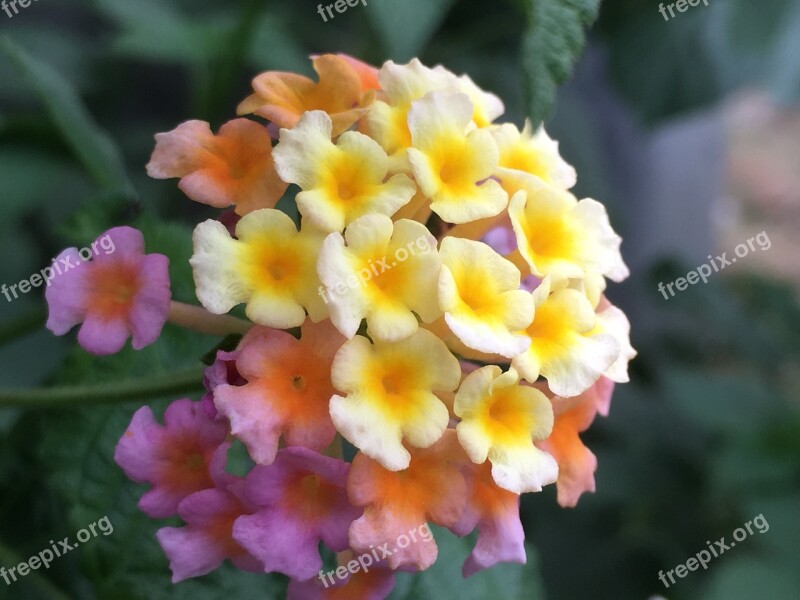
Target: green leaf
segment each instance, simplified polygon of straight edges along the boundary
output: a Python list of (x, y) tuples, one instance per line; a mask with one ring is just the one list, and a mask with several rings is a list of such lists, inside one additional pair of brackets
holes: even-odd
[(35, 58), (8, 36), (3, 36), (0, 40), (0, 47), (16, 66), (25, 80), (41, 101), (54, 123), (77, 158), (102, 189), (128, 197), (136, 196), (133, 187), (126, 173), (122, 156), (120, 151), (112, 139), (93, 119), (70, 84), (62, 78), (58, 72)]
[(396, 0), (370, 0), (365, 9), (369, 18), (380, 38), (384, 43), (387, 54), (397, 61), (406, 61), (420, 54), (427, 43), (440, 26), (451, 7), (455, 4), (455, 0), (404, 0), (400, 3)]
[(716, 60), (712, 45), (713, 37), (710, 32), (715, 14), (711, 10), (701, 5), (680, 16), (680, 20), (666, 22), (660, 17), (656, 5), (638, 3), (626, 5), (622, 8), (611, 5), (601, 19), (602, 27), (606, 30), (609, 54), (609, 71), (614, 82), (640, 118), (646, 122), (651, 122), (704, 106), (713, 102), (722, 94), (724, 87), (720, 73), (721, 65)]
[(99, 12), (116, 23), (121, 29), (113, 44), (114, 50), (121, 55), (160, 62), (169, 61), (183, 63), (197, 63), (209, 59), (211, 46), (203, 35), (203, 31), (171, 5), (159, 0), (138, 0), (134, 3), (126, 0), (94, 0), (94, 4)]
[(527, 9), (528, 27), (523, 37), (523, 50), (522, 63), (525, 76), (525, 89), (528, 114), (536, 126), (548, 116), (554, 105), (557, 86), (564, 82), (570, 76), (575, 62), (583, 47), (585, 39), (585, 30), (597, 17), (600, 0), (529, 0)]

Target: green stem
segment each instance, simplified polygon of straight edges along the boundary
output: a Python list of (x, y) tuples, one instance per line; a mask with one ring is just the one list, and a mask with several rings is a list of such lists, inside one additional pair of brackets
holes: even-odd
[(210, 313), (202, 307), (175, 301), (171, 301), (168, 317), (169, 322), (181, 327), (204, 334), (222, 337), (231, 334), (244, 334), (252, 327), (253, 323), (228, 315), (217, 315)]
[(193, 369), (184, 371), (128, 381), (88, 385), (16, 390), (0, 390), (0, 408), (18, 407), (29, 408), (66, 407), (77, 405), (83, 406), (121, 403), (136, 400), (142, 401), (150, 398), (193, 393), (203, 390), (203, 369)]
[[(24, 577), (24, 581), (43, 592), (45, 596), (54, 600), (72, 600), (70, 596), (56, 586), (49, 580), (33, 569)], [(7, 568), (14, 567), (20, 564), (23, 560), (19, 555), (0, 541), (0, 565)], [(20, 582), (12, 582), (11, 585), (21, 585)]]

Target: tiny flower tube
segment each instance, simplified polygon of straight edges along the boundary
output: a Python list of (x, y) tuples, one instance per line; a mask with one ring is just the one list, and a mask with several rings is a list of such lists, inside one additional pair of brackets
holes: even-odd
[(246, 500), (257, 507), (255, 514), (238, 517), (234, 525), (232, 538), (263, 563), (265, 572), (279, 572), (299, 581), (307, 580), (317, 575), (323, 565), (319, 550), (320, 541), (336, 553), (349, 549), (348, 530), (353, 521), (361, 515), (362, 510), (349, 503), (345, 487), (350, 465), (344, 461), (319, 454), (305, 448), (291, 447), (280, 450), (274, 462), (268, 466), (256, 466), (248, 475), (244, 491)]
[(82, 323), (77, 339), (79, 344), (87, 351), (99, 355), (113, 354), (121, 350), (130, 335), (133, 348), (138, 350), (157, 341), (168, 315), (171, 295), (167, 256), (159, 254), (144, 254), (144, 238), (138, 230), (126, 226), (109, 229), (92, 244), (93, 249), (100, 243), (104, 249), (110, 244), (113, 250), (106, 253), (95, 252), (94, 259), (85, 262), (74, 247), (64, 250), (56, 260), (70, 266), (52, 280), (45, 293), (48, 306), (47, 328), (57, 335), (64, 335), (75, 325)]
[(328, 232), (341, 231), (358, 217), (367, 214), (380, 214), (391, 216), (414, 196), (417, 187), (406, 174), (396, 174), (387, 179), (389, 160), (384, 150), (373, 140), (364, 134), (352, 131), (343, 133), (335, 144), (331, 141), (332, 121), (322, 110), (305, 113), (294, 129), (281, 129), (280, 141), (273, 152), (277, 170), (285, 182), (298, 184), (302, 191), (295, 197), (299, 212), (321, 230)]
[(337, 353), (332, 368), (332, 379), (334, 387), (345, 395), (334, 395), (330, 401), (330, 413), (338, 431), (365, 454), (380, 462), (387, 470), (398, 471), (408, 467), (411, 455), (403, 443), (419, 448), (429, 447), (442, 437), (449, 423), (448, 409), (435, 392), (452, 392), (459, 384), (461, 372), (459, 362), (449, 351), (443, 342), (427, 330), (420, 329), (410, 337), (397, 342), (376, 342), (372, 344), (364, 336), (356, 336), (345, 343)]
[(262, 209), (247, 214), (235, 225), (237, 239), (233, 239), (224, 224), (209, 219), (196, 227), (193, 238), (195, 252), (190, 261), (193, 268), (198, 299), (209, 312), (223, 315), (240, 303), (247, 303), (246, 315), (257, 324), (282, 329), (300, 326), (306, 320), (306, 309), (314, 323), (328, 316), (323, 301), (318, 295), (319, 282), (316, 272), (316, 263), (324, 234), (309, 226), (304, 226), (299, 233), (290, 217), (276, 209)]
[(243, 215), (260, 208), (273, 208), (289, 186), (279, 178), (273, 164), (271, 136), (265, 126), (247, 119), (235, 119), (223, 125), (215, 137), (208, 123), (194, 120), (182, 123), (174, 131), (156, 134), (156, 146), (147, 168), (148, 175), (156, 179), (180, 178), (179, 188), (192, 200), (219, 208), (235, 205), (236, 214)]
[(215, 482), (228, 482), (228, 477), (225, 473), (226, 457), (229, 446), (225, 441), (228, 434), (227, 424), (213, 419), (207, 415), (201, 403), (181, 398), (170, 404), (164, 415), (164, 426), (158, 424), (151, 409), (146, 406), (139, 409), (134, 415), (129, 426), (117, 444), (114, 459), (130, 479), (138, 483), (149, 483), (153, 487), (140, 499), (139, 508), (152, 518), (167, 518), (176, 514), (179, 504), (188, 496), (197, 491), (215, 487)]
[(541, 491), (542, 487), (555, 482), (558, 475), (558, 466), (552, 456), (538, 449), (533, 442), (546, 439), (553, 427), (553, 411), (550, 402), (544, 394), (535, 388), (521, 384), (519, 375), (513, 368), (503, 374), (499, 367), (491, 365), (476, 370), (466, 377), (455, 397), (454, 412), (461, 420), (456, 429), (459, 440), (473, 463), (482, 464), (488, 459), (492, 465), (492, 475), (498, 486), (517, 494)]

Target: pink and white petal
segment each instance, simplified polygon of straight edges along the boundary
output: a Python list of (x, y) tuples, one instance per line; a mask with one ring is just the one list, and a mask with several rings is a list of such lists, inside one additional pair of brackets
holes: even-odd
[(113, 251), (109, 250), (107, 252), (95, 252), (93, 260), (101, 262), (113, 260), (129, 260), (135, 257), (140, 257), (144, 254), (145, 246), (143, 234), (139, 230), (126, 226), (118, 226), (110, 229), (96, 239), (97, 247), (105, 250), (105, 245), (112, 245)]
[(210, 573), (221, 565), (225, 558), (224, 554), (205, 531), (191, 529), (187, 527), (179, 528), (166, 527), (159, 530), (156, 534), (159, 543), (170, 561), (170, 567), (173, 573), (172, 582), (178, 583), (187, 579), (204, 575)]
[(200, 162), (198, 156), (207, 151), (203, 148), (213, 143), (214, 136), (207, 121), (191, 120), (181, 124), (175, 129), (169, 132), (155, 134), (156, 146), (152, 156), (146, 168), (149, 176), (156, 179), (162, 179), (182, 177), (195, 169)]
[(70, 248), (61, 252), (54, 261), (53, 272), (54, 276), (45, 291), (45, 295), (48, 306), (48, 319), (45, 326), (56, 335), (64, 335), (73, 327), (82, 322), (86, 315), (88, 299), (87, 286), (90, 269), (82, 264), (83, 268), (74, 266), (60, 274), (55, 270), (62, 268), (62, 259), (72, 265), (81, 265), (81, 261), (76, 248)]
[(98, 355), (108, 355), (117, 353), (123, 348), (130, 332), (127, 321), (124, 317), (107, 320), (96, 314), (91, 312), (86, 315), (77, 337), (78, 343), (88, 352)]
[(114, 460), (131, 480), (140, 483), (149, 481), (158, 474), (159, 470), (155, 462), (158, 453), (164, 441), (163, 431), (157, 422), (151, 408), (147, 406), (143, 406), (135, 412), (127, 429), (120, 439), (115, 449)]
[(482, 521), (479, 527), (479, 533), (477, 542), (472, 552), (466, 560), (462, 568), (462, 575), (466, 578), (482, 570), (487, 569), (501, 562), (508, 562), (525, 564), (527, 560), (525, 546), (525, 534), (519, 516), (518, 506), (516, 511), (508, 511), (494, 514)]
[(250, 384), (243, 386), (220, 385), (215, 391), (215, 403), (220, 413), (229, 419), (232, 433), (246, 445), (250, 455), (257, 464), (268, 465), (273, 463), (278, 451), (279, 440), (284, 423), (264, 400), (265, 388), (259, 385)]
[(239, 517), (234, 523), (233, 538), (246, 550), (264, 564), (265, 572), (280, 572), (294, 579), (306, 580), (315, 576), (322, 567), (322, 562), (315, 537), (307, 526), (299, 521), (292, 515), (278, 509), (269, 509), (250, 515)]

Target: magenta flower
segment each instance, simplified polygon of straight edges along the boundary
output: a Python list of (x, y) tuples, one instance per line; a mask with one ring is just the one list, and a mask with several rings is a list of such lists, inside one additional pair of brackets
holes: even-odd
[(204, 378), (203, 382), (206, 392), (201, 399), (205, 412), (212, 418), (224, 418), (220, 416), (214, 400), (214, 391), (218, 386), (223, 385), (241, 386), (246, 384), (247, 382), (238, 371), (236, 366), (236, 362), (239, 356), (239, 351), (229, 352), (219, 350), (216, 355), (215, 362), (204, 370)]
[(144, 240), (140, 231), (129, 227), (117, 227), (109, 230), (80, 252), (75, 248), (68, 248), (61, 253), (54, 262), (45, 295), (49, 309), (47, 328), (57, 335), (64, 335), (75, 325), (83, 323), (78, 334), (78, 342), (86, 351), (100, 355), (117, 353), (123, 346), (128, 337), (132, 336), (132, 346), (138, 350), (156, 341), (167, 318), (171, 296), (167, 257), (160, 254), (144, 255)]
[(348, 531), (352, 522), (361, 515), (361, 510), (349, 504), (345, 487), (349, 466), (346, 462), (299, 447), (290, 447), (279, 451), (274, 462), (268, 466), (256, 466), (247, 477), (245, 488), (246, 499), (259, 507), (259, 511), (251, 516), (242, 516), (235, 522), (233, 536), (239, 544), (264, 563), (265, 572), (279, 572), (301, 581), (316, 576), (323, 564), (318, 548), (320, 540), (333, 551), (340, 552), (349, 548)]
[(226, 558), (240, 569), (253, 572), (261, 572), (264, 566), (232, 539), (233, 524), (240, 516), (251, 513), (254, 508), (243, 499), (243, 480), (233, 484), (218, 488), (199, 491), (185, 498), (178, 507), (178, 514), (186, 522), (186, 526), (181, 528), (169, 527), (160, 529), (156, 535), (159, 542), (170, 561), (174, 584), (186, 579), (207, 574), (219, 567)]
[(152, 488), (140, 499), (139, 508), (153, 518), (167, 518), (177, 513), (179, 504), (188, 496), (199, 491), (232, 483), (234, 479), (224, 472), (229, 444), (225, 443), (228, 432), (227, 425), (222, 421), (215, 421), (206, 414), (201, 403), (181, 398), (172, 403), (167, 409), (164, 416), (165, 426), (158, 425), (151, 409), (145, 405), (135, 413), (129, 426), (116, 447), (115, 461), (133, 481), (152, 484)]
[(460, 519), (452, 529), (458, 536), (465, 536), (477, 527), (479, 532), (475, 547), (464, 563), (462, 569), (463, 576), (468, 577), (481, 570), (489, 568), (500, 562), (526, 563), (525, 536), (519, 513), (520, 496), (498, 486), (492, 477), (491, 464), (487, 462), (480, 465), (471, 464), (464, 470), (469, 486), (466, 505)]

